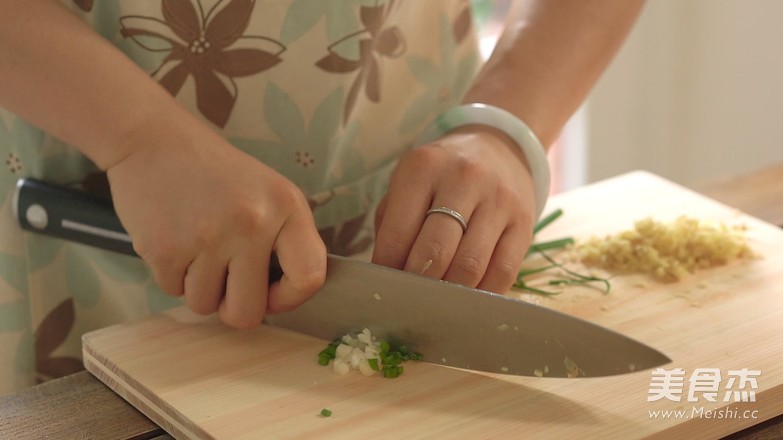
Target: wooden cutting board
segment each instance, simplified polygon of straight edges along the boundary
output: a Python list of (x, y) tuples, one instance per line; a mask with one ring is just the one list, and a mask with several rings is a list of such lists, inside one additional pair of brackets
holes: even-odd
[[(663, 351), (674, 361), (662, 368), (684, 370), (681, 400), (649, 400), (653, 372), (641, 371), (617, 377), (578, 379), (526, 378), (482, 374), (423, 363), (409, 364), (400, 379), (366, 378), (355, 372), (343, 378), (315, 361), (325, 341), (267, 326), (245, 332), (230, 330), (213, 318), (200, 318), (181, 308), (137, 322), (113, 326), (83, 336), (85, 367), (176, 438), (252, 439), (265, 438), (474, 438), (718, 438), (783, 413), (783, 353), (780, 338), (783, 333), (783, 231), (648, 173), (633, 172), (551, 198), (547, 209), (563, 208), (565, 215), (541, 234), (541, 240), (570, 235), (579, 238), (629, 229), (635, 221), (649, 216), (666, 221), (681, 215), (747, 225), (751, 245), (761, 258), (700, 272), (676, 284), (661, 284), (639, 275), (615, 275), (609, 295), (585, 288), (570, 288), (554, 298), (510, 292), (521, 298), (583, 318), (625, 334)], [(755, 402), (723, 402), (730, 370), (761, 370), (755, 391)], [(718, 368), (722, 376), (716, 403), (695, 392), (696, 402), (688, 402), (689, 378), (701, 368)], [(656, 410), (683, 410), (683, 416), (651, 417)], [(328, 418), (319, 415), (323, 407), (334, 413)]]

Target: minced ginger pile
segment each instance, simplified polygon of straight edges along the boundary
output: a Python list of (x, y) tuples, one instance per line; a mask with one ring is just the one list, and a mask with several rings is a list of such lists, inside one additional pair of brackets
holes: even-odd
[(646, 273), (662, 281), (669, 282), (677, 281), (696, 270), (722, 265), (737, 259), (754, 255), (747, 244), (744, 227), (705, 222), (683, 216), (670, 223), (657, 222), (649, 218), (635, 222), (635, 229), (602, 238), (591, 238), (575, 248), (583, 264), (610, 270)]

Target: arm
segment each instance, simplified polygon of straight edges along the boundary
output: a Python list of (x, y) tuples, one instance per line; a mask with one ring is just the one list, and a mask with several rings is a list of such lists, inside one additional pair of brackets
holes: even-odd
[[(499, 130), (474, 123), (453, 130), (434, 142), (414, 149), (403, 157), (392, 178), (388, 193), (380, 205), (376, 216), (377, 242), (373, 258), (375, 262), (483, 289), (503, 293), (511, 287), (532, 238), (536, 204), (530, 170), (524, 156), (515, 142)], [(503, 33), (491, 58), (481, 71), (464, 99), (465, 103), (484, 103), (505, 109), (526, 122), (545, 146), (551, 144), (572, 112), (577, 108), (621, 44), (643, 4), (643, 0), (542, 0), (523, 2), (514, 3)], [(456, 210), (467, 220), (468, 226), (464, 233), (459, 223), (444, 215), (425, 215), (430, 208), (441, 206)]]
[(632, 27), (644, 4), (644, 0), (537, 0), (533, 1), (516, 1), (512, 3), (505, 28), (492, 55), (464, 99), (467, 103), (482, 102), (503, 108), (517, 115), (531, 127), (546, 148), (553, 143), (566, 121), (579, 106), (617, 51)]
[(0, 104), (60, 139), (75, 146), (104, 170), (119, 162), (130, 153), (134, 143), (127, 140), (156, 126), (193, 122), (193, 118), (168, 95), (165, 90), (109, 43), (100, 37), (55, 0), (23, 2), (11, 0), (0, 0)]
[[(0, 0), (0, 104), (80, 150), (102, 169), (107, 170), (115, 207), (123, 224), (133, 239), (135, 251), (150, 265), (160, 287), (169, 294), (185, 296), (186, 303), (197, 313), (218, 313), (225, 322), (238, 327), (252, 327), (260, 322), (265, 312), (289, 309), (306, 300), (324, 282), (326, 263), (325, 248), (317, 232), (305, 198), (291, 182), (253, 158), (232, 147), (207, 125), (191, 114), (149, 76), (54, 0)], [(276, 252), (286, 276), (267, 290), (267, 270), (272, 250)]]

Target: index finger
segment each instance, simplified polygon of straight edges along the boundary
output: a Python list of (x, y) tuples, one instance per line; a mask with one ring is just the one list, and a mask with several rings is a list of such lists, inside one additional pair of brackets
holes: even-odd
[(316, 229), (313, 221), (305, 215), (293, 215), (281, 229), (274, 246), (283, 275), (279, 281), (272, 284), (269, 288), (267, 309), (271, 313), (283, 312), (293, 309), (307, 300), (323, 285), (326, 275), (326, 248)]

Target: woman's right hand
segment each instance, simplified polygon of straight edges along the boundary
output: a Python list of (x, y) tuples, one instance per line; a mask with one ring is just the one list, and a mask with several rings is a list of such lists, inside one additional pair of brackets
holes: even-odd
[[(304, 196), (292, 182), (254, 158), (233, 147), (211, 130), (204, 129), (198, 135), (178, 136), (148, 133), (135, 140), (128, 140), (130, 153), (107, 170), (116, 211), (123, 225), (131, 236), (135, 250), (151, 268), (160, 287), (169, 294), (184, 297), (187, 305), (198, 314), (217, 313), (226, 324), (239, 328), (250, 328), (259, 324), (267, 312), (274, 313), (292, 309), (309, 299), (324, 283), (326, 271), (326, 251)], [(285, 275), (280, 281), (268, 286), (268, 270), (272, 252), (276, 253)]]
[[(300, 191), (280, 174), (228, 144), (204, 122), (181, 106), (157, 81), (57, 1), (16, 2), (3, 0), (0, 18), (0, 105), (78, 149), (108, 174), (116, 211), (134, 243), (135, 250), (151, 267), (162, 290), (174, 295), (182, 295), (193, 310), (204, 314), (216, 311), (225, 322), (236, 327), (251, 327), (261, 322), (265, 313), (291, 309), (308, 299), (325, 280), (326, 259), (325, 247), (316, 230), (309, 207)], [(279, 283), (268, 286), (268, 266), (272, 251), (276, 252), (285, 275)], [(19, 26), (37, 30), (33, 33), (18, 32)]]

